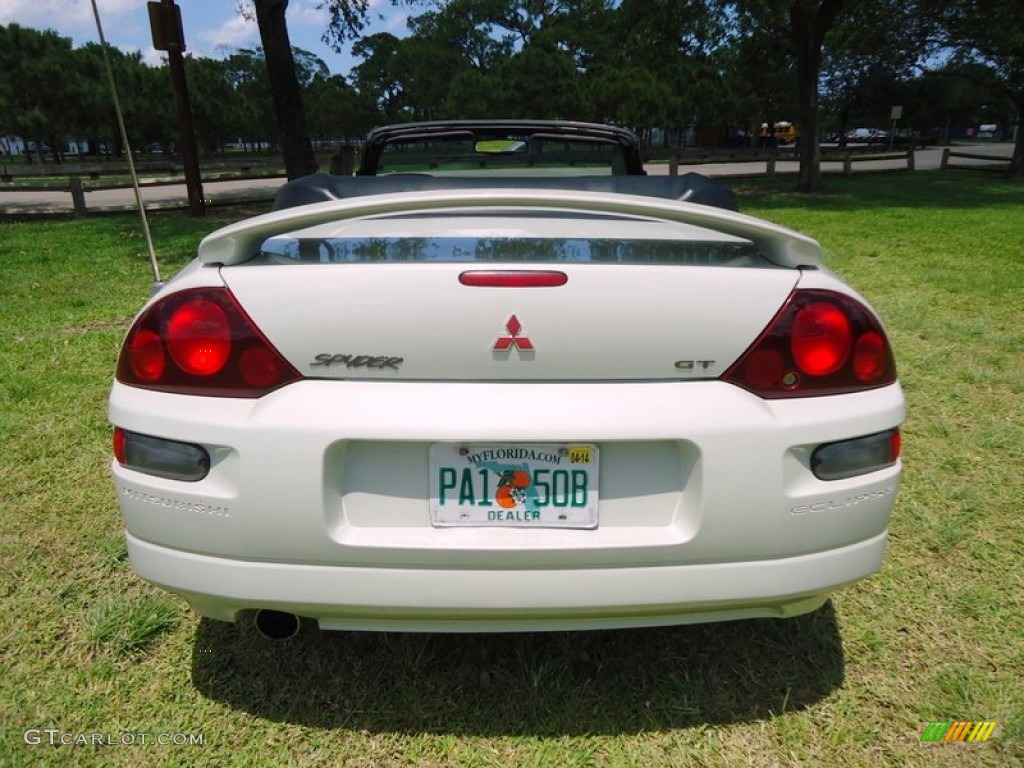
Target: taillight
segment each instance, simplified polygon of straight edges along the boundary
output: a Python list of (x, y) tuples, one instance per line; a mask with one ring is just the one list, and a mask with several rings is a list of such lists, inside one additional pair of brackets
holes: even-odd
[(125, 384), (170, 392), (211, 396), (256, 397), (301, 378), (300, 374), (272, 347), (226, 288), (202, 288), (182, 291), (160, 300), (144, 312), (133, 325), (122, 348), (117, 369), (117, 380)]
[(896, 371), (891, 349), (883, 330), (874, 315), (858, 301), (844, 294), (817, 289), (795, 291), (758, 339), (723, 376), (723, 380), (745, 388), (764, 398), (780, 398), (847, 393), (883, 386), (896, 381)]

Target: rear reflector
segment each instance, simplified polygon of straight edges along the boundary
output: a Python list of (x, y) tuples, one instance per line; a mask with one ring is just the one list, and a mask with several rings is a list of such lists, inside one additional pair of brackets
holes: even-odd
[(144, 435), (115, 427), (113, 439), (115, 457), (120, 465), (139, 472), (168, 479), (193, 482), (203, 479), (208, 474), (210, 467), (210, 457), (206, 449), (201, 446)]
[(899, 430), (895, 428), (887, 431), (848, 440), (821, 445), (814, 450), (811, 457), (811, 469), (815, 476), (823, 480), (835, 480), (852, 477), (875, 471), (894, 464), (900, 456), (901, 443)]
[(462, 272), (459, 276), (459, 282), (463, 285), (474, 287), (557, 287), (566, 284), (568, 279), (567, 275), (561, 271), (539, 270), (474, 270)]

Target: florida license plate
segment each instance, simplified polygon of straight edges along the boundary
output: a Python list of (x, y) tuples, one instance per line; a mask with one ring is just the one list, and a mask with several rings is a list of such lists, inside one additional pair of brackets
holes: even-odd
[(596, 445), (571, 443), (559, 444), (474, 444), (438, 443), (432, 445), (429, 452), (431, 523), (437, 526), (495, 526), (516, 527), (595, 528), (598, 524), (599, 453)]

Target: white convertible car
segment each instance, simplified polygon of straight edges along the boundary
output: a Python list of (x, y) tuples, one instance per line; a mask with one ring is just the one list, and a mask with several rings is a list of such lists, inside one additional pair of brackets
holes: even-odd
[(113, 472), (133, 566), (140, 576), (185, 598), (199, 614), (230, 621), (251, 610), (263, 632), (284, 637), (306, 616), (329, 630), (504, 631), (630, 627), (802, 614), (820, 606), (831, 592), (879, 569), (901, 471), (899, 430), (905, 407), (886, 333), (865, 300), (824, 268), (815, 240), (735, 211), (730, 192), (702, 176), (646, 177), (637, 170), (629, 135), (602, 127), (516, 124), (497, 139), (472, 124), (448, 124), (447, 133), (397, 136), (396, 149), (443, 157), (426, 163), (427, 176), (394, 161), (395, 174), (308, 177), (285, 186), (273, 212), (216, 231), (201, 242), (197, 259), (147, 302), (124, 340), (110, 399), (115, 455)]

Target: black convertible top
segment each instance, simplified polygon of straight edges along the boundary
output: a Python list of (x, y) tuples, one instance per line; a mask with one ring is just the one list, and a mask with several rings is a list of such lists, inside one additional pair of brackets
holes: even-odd
[(678, 176), (641, 176), (637, 175), (554, 177), (473, 177), (410, 175), (399, 174), (384, 176), (343, 176), (324, 174), (313, 174), (289, 182), (280, 189), (273, 204), (273, 211), (325, 201), (380, 194), (456, 189), (519, 188), (590, 191), (646, 196), (696, 203), (736, 211), (738, 207), (730, 188), (703, 175), (688, 173)]

